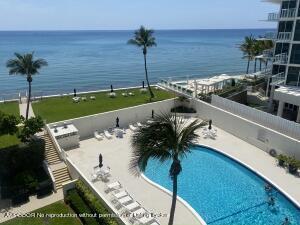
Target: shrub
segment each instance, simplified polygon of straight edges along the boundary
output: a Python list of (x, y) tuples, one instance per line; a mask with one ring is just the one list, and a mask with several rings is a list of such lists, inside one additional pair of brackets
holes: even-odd
[[(108, 209), (105, 207), (103, 202), (95, 196), (92, 192), (82, 181), (78, 180), (76, 183), (75, 187), (79, 194), (84, 200), (88, 206), (89, 206), (92, 211), (100, 215), (103, 214), (108, 214), (110, 213)], [(119, 223), (115, 220), (117, 219), (106, 217), (100, 217), (99, 219), (99, 223), (105, 225), (116, 225)]]
[(177, 106), (179, 107), (172, 108), (171, 111), (172, 113), (176, 113), (174, 112), (179, 113), (196, 113), (196, 110), (192, 108), (190, 108), (183, 106)]
[[(68, 205), (69, 203), (71, 207), (75, 212), (75, 213), (79, 214), (83, 213), (92, 214), (92, 212), (91, 210), (85, 203), (78, 193), (76, 189), (72, 189), (67, 192), (67, 196), (65, 200)], [(79, 217), (83, 224), (90, 225), (98, 225), (96, 218), (92, 217)]]
[(286, 166), (286, 164), (288, 157), (282, 154), (279, 154), (277, 157), (278, 162), (279, 166), (284, 167)]
[(287, 163), (288, 165), (288, 169), (291, 174), (296, 174), (298, 170), (300, 167), (300, 161), (297, 160), (293, 157), (288, 157)]

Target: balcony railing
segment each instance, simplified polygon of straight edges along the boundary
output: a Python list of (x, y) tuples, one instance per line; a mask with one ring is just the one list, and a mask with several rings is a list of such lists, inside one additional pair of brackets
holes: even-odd
[(279, 32), (278, 35), (277, 39), (279, 40), (286, 41), (291, 40), (292, 34), (292, 32)]
[(264, 50), (262, 53), (263, 57), (266, 58), (272, 58), (274, 53), (274, 49), (266, 49), (268, 50)]
[(274, 62), (272, 63), (277, 64), (287, 64), (288, 60), (288, 57), (286, 53), (280, 53), (282, 54), (278, 54), (274, 56)]
[(280, 14), (280, 18), (291, 18), (295, 17), (296, 13), (296, 9), (294, 8), (290, 8), (292, 9), (282, 9)]
[(269, 13), (268, 15), (268, 19), (266, 20), (271, 21), (278, 21), (279, 19), (279, 13)]
[(274, 75), (271, 77), (272, 79), (271, 85), (281, 85), (285, 83), (285, 74), (286, 73), (282, 72), (280, 73), (279, 73), (275, 75)]

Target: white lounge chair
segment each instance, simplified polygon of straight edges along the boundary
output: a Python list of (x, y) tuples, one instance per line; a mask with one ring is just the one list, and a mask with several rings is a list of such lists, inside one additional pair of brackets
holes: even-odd
[(97, 140), (101, 141), (99, 140), (103, 140), (104, 137), (103, 134), (102, 134), (97, 131), (94, 132), (94, 136)]
[(137, 122), (137, 126), (140, 127), (144, 126), (139, 122)]
[(132, 197), (128, 195), (128, 196), (123, 197), (119, 199), (117, 199), (117, 201), (121, 207), (125, 205), (129, 205), (128, 204), (133, 202), (133, 198)]
[(106, 185), (107, 187), (105, 191), (107, 193), (111, 191), (113, 191), (121, 189), (122, 187), (121, 183), (118, 181), (111, 183)]
[(138, 209), (142, 207), (141, 206), (140, 203), (139, 203), (135, 201), (127, 205), (124, 205), (125, 211), (128, 212), (133, 212)]
[(130, 130), (135, 131), (137, 130), (137, 127), (136, 127), (131, 124), (129, 126)]
[(147, 225), (161, 225), (155, 220), (151, 223)]
[(92, 100), (95, 100), (97, 98), (94, 96), (90, 96), (91, 101)]
[(80, 97), (74, 97), (72, 98), (74, 103), (76, 103), (80, 102)]
[(129, 91), (129, 96), (134, 96), (134, 93), (130, 92)]
[(104, 132), (105, 137), (108, 139), (112, 139), (113, 136), (106, 130)]

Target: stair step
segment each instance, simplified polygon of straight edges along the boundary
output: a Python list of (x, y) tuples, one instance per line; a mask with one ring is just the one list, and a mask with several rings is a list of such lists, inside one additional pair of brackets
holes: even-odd
[(62, 167), (64, 168), (58, 169), (52, 172), (55, 174), (65, 171), (69, 171), (67, 169), (67, 167)]

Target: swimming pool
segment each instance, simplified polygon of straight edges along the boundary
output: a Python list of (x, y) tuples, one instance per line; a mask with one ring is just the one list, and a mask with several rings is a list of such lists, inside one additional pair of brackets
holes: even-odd
[[(178, 195), (190, 204), (206, 222), (207, 224), (218, 225), (281, 225), (285, 218), (288, 217), (291, 225), (300, 225), (300, 210), (282, 194), (274, 188), (272, 194), (275, 200), (275, 206), (270, 206), (267, 204), (271, 194), (266, 193), (264, 186), (266, 182), (260, 177), (237, 162), (213, 150), (203, 147), (195, 146), (191, 154), (182, 160), (183, 172), (179, 175), (178, 184)], [(168, 173), (171, 162), (162, 164), (156, 160), (151, 160), (148, 164), (145, 174), (151, 180), (172, 192), (172, 184)]]

